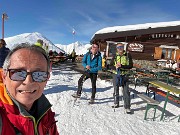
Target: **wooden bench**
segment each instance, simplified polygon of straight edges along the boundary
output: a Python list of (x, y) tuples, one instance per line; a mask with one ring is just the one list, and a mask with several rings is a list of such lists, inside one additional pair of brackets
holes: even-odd
[(172, 86), (173, 83), (177, 83), (177, 85), (180, 81), (180, 75), (175, 74), (171, 73), (170, 72), (169, 76), (168, 80), (169, 78), (169, 82)]
[[(160, 81), (156, 81), (158, 80), (154, 81), (149, 81), (149, 84), (155, 86), (155, 88), (157, 87), (160, 89), (153, 89), (154, 91), (155, 92), (162, 96), (165, 96), (165, 100), (164, 105), (161, 116), (160, 120), (163, 120), (164, 115), (166, 108), (166, 104), (167, 106), (168, 100), (169, 100), (173, 101), (177, 103), (180, 103), (180, 93), (180, 89), (177, 88), (169, 85)], [(149, 90), (150, 89), (146, 90), (149, 91)], [(177, 96), (178, 94), (179, 96)], [(180, 115), (179, 116), (180, 118)]]
[[(165, 97), (166, 97), (167, 93), (164, 91), (155, 87), (148, 87), (147, 92), (146, 92), (148, 95), (149, 97), (149, 93), (152, 92), (153, 92), (154, 98), (155, 100), (155, 95), (157, 94), (162, 96)], [(168, 99), (177, 103), (180, 104), (180, 97), (178, 97), (174, 95), (170, 94), (170, 97), (169, 95)]]
[(134, 95), (140, 94), (140, 92), (134, 89), (130, 88), (129, 90), (131, 94), (132, 92), (132, 98), (136, 97)]
[(147, 115), (148, 111), (150, 108), (154, 108), (154, 112), (153, 121), (155, 119), (156, 109), (159, 104), (159, 102), (143, 94), (137, 94), (137, 96), (141, 98), (143, 100), (147, 102), (146, 110), (144, 118), (145, 121), (147, 119)]
[(157, 80), (165, 82), (168, 84), (169, 84), (169, 77), (170, 71), (166, 70), (156, 70), (158, 71), (154, 71), (154, 75), (157, 79)]
[(170, 73), (169, 77), (170, 76), (177, 78), (180, 78), (180, 75), (175, 74), (171, 73)]
[(154, 77), (154, 75), (149, 73), (140, 72), (136, 72), (137, 76), (141, 76)]
[(156, 78), (142, 77), (139, 77), (135, 78), (135, 84), (134, 82), (135, 86), (136, 89), (136, 85), (137, 87), (138, 85), (148, 87), (149, 83), (149, 81), (155, 80)]
[[(148, 95), (149, 97), (149, 92), (151, 92), (152, 90), (154, 97), (155, 100), (155, 94), (162, 95), (160, 96), (166, 97), (167, 93), (166, 92), (154, 87), (149, 87), (148, 90), (149, 90)], [(170, 94), (170, 96), (168, 96), (168, 99), (177, 103), (180, 104), (180, 97), (178, 98), (177, 96)], [(180, 116), (179, 114), (178, 122), (180, 122)]]

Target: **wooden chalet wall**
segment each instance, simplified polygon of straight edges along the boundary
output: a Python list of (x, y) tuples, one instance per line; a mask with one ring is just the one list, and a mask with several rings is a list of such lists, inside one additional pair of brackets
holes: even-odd
[[(129, 52), (131, 53), (133, 58), (141, 60), (153, 60), (162, 59), (160, 58), (154, 58), (155, 48), (156, 47), (160, 47), (158, 46), (163, 45), (178, 46), (180, 49), (180, 43), (179, 39), (178, 41), (176, 41), (175, 45), (172, 41), (171, 43), (169, 42), (167, 41), (169, 40), (155, 40), (154, 42), (148, 43), (148, 41), (146, 42), (140, 43), (144, 45), (144, 51), (142, 52)], [(160, 52), (159, 50), (160, 55), (162, 52), (162, 47)], [(166, 41), (166, 43), (163, 42)]]
[[(175, 37), (178, 35), (180, 35), (180, 31), (176, 32), (169, 32), (157, 34), (153, 35), (154, 34), (150, 34), (138, 36), (121, 37), (115, 38), (109, 38), (102, 41), (98, 41), (101, 47), (100, 46), (101, 51), (105, 51), (103, 50), (105, 49), (107, 44), (106, 41), (122, 42), (133, 43), (138, 43), (143, 45), (144, 47), (143, 52), (134, 52), (132, 51), (130, 52), (133, 58), (133, 59), (146, 60), (157, 60), (155, 59), (154, 59), (155, 47), (158, 47), (162, 45), (174, 46), (178, 46), (180, 49), (180, 38)], [(161, 35), (169, 35), (166, 37)], [(171, 35), (173, 36), (168, 36)], [(179, 54), (179, 51), (178, 52)]]

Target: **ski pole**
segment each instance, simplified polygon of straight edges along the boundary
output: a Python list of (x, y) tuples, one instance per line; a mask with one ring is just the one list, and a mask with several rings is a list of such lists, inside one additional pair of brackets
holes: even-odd
[(123, 89), (122, 85), (119, 89), (121, 98), (121, 100), (124, 110), (124, 114), (125, 112), (124, 104), (123, 93)]
[[(121, 76), (120, 76), (121, 72), (120, 69), (118, 68), (116, 70), (117, 71), (117, 74), (116, 74), (116, 88), (118, 86), (119, 87), (121, 85), (121, 78), (120, 78)], [(120, 98), (119, 94), (117, 95), (117, 91), (116, 90), (114, 91), (114, 112), (115, 112), (115, 107), (118, 99), (118, 100), (119, 103), (119, 98)], [(119, 92), (118, 93), (119, 93)]]

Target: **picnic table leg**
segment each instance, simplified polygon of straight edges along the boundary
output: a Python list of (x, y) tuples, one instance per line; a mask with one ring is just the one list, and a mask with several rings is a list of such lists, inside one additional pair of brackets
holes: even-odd
[(144, 119), (145, 121), (147, 119), (147, 115), (149, 108), (150, 110), (149, 103), (148, 105), (147, 103), (146, 108)]
[(168, 100), (169, 95), (170, 95), (169, 91), (168, 90), (166, 97), (163, 110), (162, 113), (160, 120), (161, 121), (163, 119), (166, 107)]
[(167, 77), (167, 84), (169, 84), (169, 74)]
[(154, 113), (153, 122), (155, 119), (156, 111), (157, 105), (155, 105), (154, 108)]
[(146, 93), (149, 97), (149, 84), (148, 82), (146, 90)]
[(154, 108), (154, 109), (153, 122), (155, 119), (156, 111), (157, 105), (152, 105), (147, 103), (145, 114), (144, 119), (145, 121), (147, 119), (147, 115), (148, 111), (150, 108)]
[(178, 122), (180, 122), (180, 114), (179, 117)]

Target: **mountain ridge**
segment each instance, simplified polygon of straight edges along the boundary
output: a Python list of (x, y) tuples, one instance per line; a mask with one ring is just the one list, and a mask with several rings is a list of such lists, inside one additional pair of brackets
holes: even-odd
[(49, 45), (49, 50), (56, 51), (57, 53), (61, 52), (65, 53), (70, 54), (75, 47), (75, 50), (77, 55), (84, 54), (88, 51), (86, 50), (92, 45), (88, 44), (85, 44), (85, 45), (77, 41), (77, 42), (69, 44), (70, 45), (55, 44), (50, 40), (46, 37), (40, 33), (36, 32), (32, 32), (34, 33), (25, 33), (21, 34), (11, 37), (5, 38), (6, 44), (7, 42), (7, 47), (10, 49), (14, 48), (17, 44), (26, 43), (35, 44), (38, 39), (42, 39), (44, 43)]

